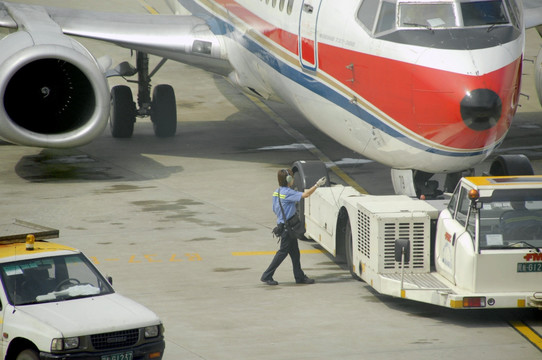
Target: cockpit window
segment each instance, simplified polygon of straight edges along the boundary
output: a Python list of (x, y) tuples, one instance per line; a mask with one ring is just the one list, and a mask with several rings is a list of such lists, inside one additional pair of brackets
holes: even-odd
[(396, 4), (385, 0), (382, 4), (377, 24), (376, 33), (381, 33), (385, 31), (391, 30), (395, 28), (396, 20)]
[(495, 0), (493, 1), (483, 1), (461, 2), (461, 11), (462, 13), (464, 26), (475, 26), (499, 24), (506, 24), (508, 21), (502, 0)]
[(518, 3), (514, 0), (505, 0), (509, 13), (510, 19), (513, 25), (518, 28), (522, 27), (522, 24), (520, 24), (520, 10), (518, 6)]
[(459, 25), (457, 22), (454, 12), (454, 8), (452, 3), (441, 4), (413, 3), (400, 3), (399, 7), (400, 25), (402, 27), (424, 27), (428, 28), (449, 27), (455, 27)]
[(363, 0), (357, 12), (357, 17), (370, 34), (378, 37), (387, 35), (397, 30), (442, 29), (458, 29), (470, 27), (492, 27), (496, 25), (511, 24), (517, 28), (521, 27), (517, 0)]
[(379, 6), (379, 0), (364, 0), (360, 7), (358, 11), (357, 17), (367, 29), (370, 32), (372, 32), (377, 13)]

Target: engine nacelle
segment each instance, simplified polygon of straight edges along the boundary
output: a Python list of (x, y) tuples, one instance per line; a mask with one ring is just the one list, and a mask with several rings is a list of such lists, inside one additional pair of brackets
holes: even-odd
[(55, 148), (64, 148), (80, 146), (90, 142), (102, 133), (107, 124), (109, 116), (110, 96), (108, 84), (103, 73), (95, 59), (80, 43), (62, 34), (34, 34), (24, 31), (17, 31), (0, 40), (0, 102), (0, 137), (9, 142), (20, 145)]

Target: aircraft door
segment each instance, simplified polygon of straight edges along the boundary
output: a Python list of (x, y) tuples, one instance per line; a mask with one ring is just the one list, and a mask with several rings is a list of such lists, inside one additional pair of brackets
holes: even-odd
[(317, 62), (317, 23), (320, 6), (322, 0), (304, 0), (302, 4), (299, 27), (299, 38), (298, 42), (300, 62), (302, 67), (311, 70), (316, 70), (318, 65)]

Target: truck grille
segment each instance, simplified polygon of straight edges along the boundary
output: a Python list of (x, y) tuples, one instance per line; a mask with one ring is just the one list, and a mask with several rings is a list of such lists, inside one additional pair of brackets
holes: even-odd
[(405, 239), (410, 240), (411, 249), (410, 250), (410, 263), (405, 264), (405, 269), (422, 269), (426, 272), (425, 265), (426, 264), (425, 257), (426, 250), (425, 247), (425, 227), (423, 222), (392, 222), (384, 224), (384, 269), (399, 269), (401, 268), (400, 264), (395, 262), (395, 240), (400, 239)]
[(370, 259), (371, 248), (370, 247), (370, 219), (368, 215), (358, 210), (358, 251), (369, 259)]
[[(356, 237), (357, 241), (357, 253), (360, 257), (360, 261), (371, 269), (381, 274), (401, 272), (401, 263), (395, 261), (395, 240), (404, 239), (410, 240), (410, 261), (404, 265), (408, 273), (424, 273), (429, 271), (430, 263), (430, 218), (425, 211), (416, 211), (416, 201), (408, 201), (396, 205), (396, 211), (391, 211), (376, 202), (370, 201), (366, 204), (368, 208), (359, 206), (357, 217), (357, 225), (353, 230), (357, 231)], [(414, 211), (407, 208), (413, 207)], [(405, 206), (404, 210), (399, 206)]]
[(97, 350), (111, 349), (115, 348), (126, 347), (135, 345), (138, 341), (139, 337), (139, 329), (132, 329), (128, 330), (108, 333), (101, 334), (91, 335), (92, 346)]

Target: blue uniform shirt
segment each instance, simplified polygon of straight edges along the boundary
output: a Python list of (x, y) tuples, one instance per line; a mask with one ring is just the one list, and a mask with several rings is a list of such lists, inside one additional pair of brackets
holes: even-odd
[[(277, 224), (285, 223), (285, 220), (291, 218), (296, 212), (296, 203), (300, 201), (302, 197), (302, 192), (297, 191), (292, 189), (288, 187), (281, 187), (273, 193), (273, 200), (272, 205), (274, 213), (277, 215)], [(280, 191), (280, 199), (284, 213), (287, 219), (284, 219), (278, 199)]]

